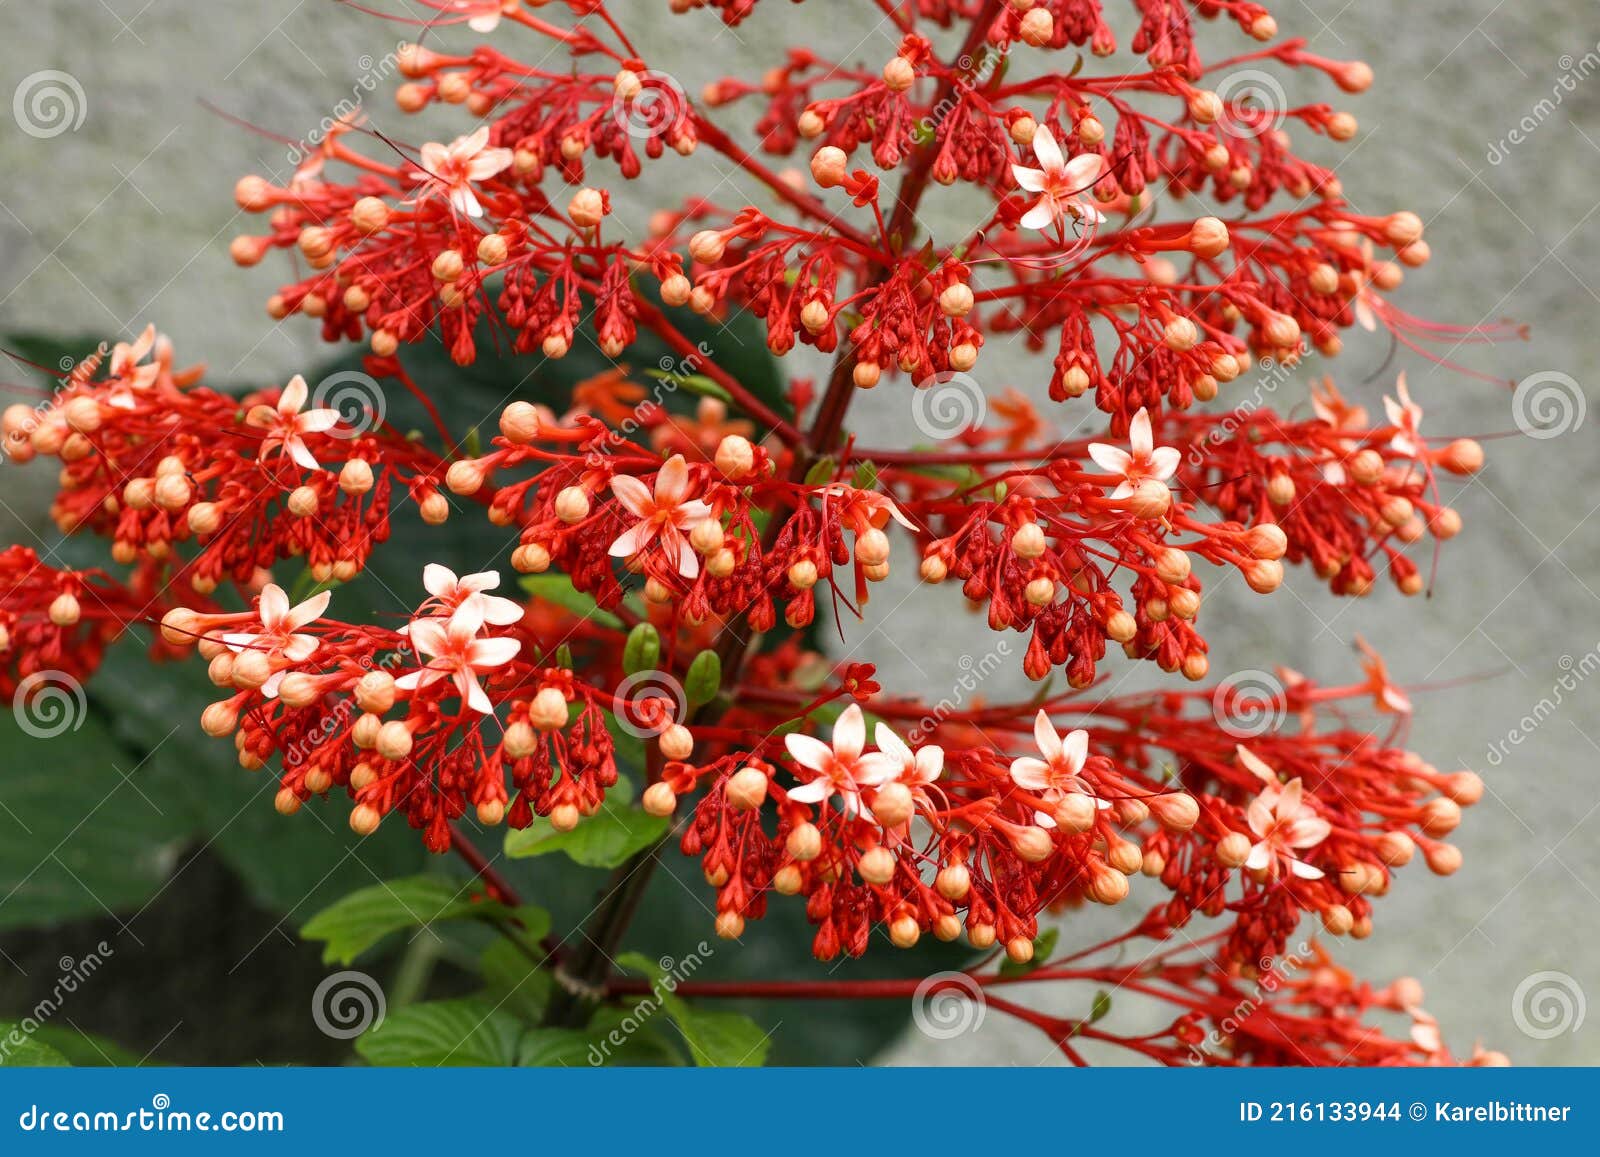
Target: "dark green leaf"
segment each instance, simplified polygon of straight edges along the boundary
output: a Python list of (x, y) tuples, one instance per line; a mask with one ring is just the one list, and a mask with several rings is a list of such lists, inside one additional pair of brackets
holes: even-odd
[(653, 671), (658, 667), (660, 654), (660, 636), (655, 626), (649, 623), (639, 623), (630, 633), (625, 644), (623, 658), (623, 667), (625, 674), (630, 675), (645, 671)]
[(363, 1034), (356, 1042), (356, 1051), (373, 1065), (395, 1067), (477, 1066), (490, 1067), (508, 1066), (516, 1063), (518, 1044), (525, 1027), (514, 1014), (483, 999), (469, 998), (416, 1004), (390, 1011), (381, 1022)]
[(1000, 974), (1004, 976), (1020, 976), (1030, 973), (1047, 962), (1054, 951), (1060, 935), (1060, 927), (1050, 927), (1041, 931), (1033, 943), (1034, 951), (1030, 960), (1024, 963), (1019, 963), (1006, 959), (1000, 965)]
[(546, 817), (537, 817), (527, 829), (508, 832), (505, 843), (505, 854), (512, 858), (538, 857), (561, 851), (579, 864), (589, 867), (615, 867), (659, 840), (671, 826), (669, 818), (652, 816), (629, 806), (633, 789), (624, 776), (607, 794), (605, 803), (595, 815), (583, 818), (574, 830), (567, 832), (558, 832)]
[(635, 1006), (641, 1010), (658, 1001), (677, 1026), (689, 1048), (696, 1066), (741, 1067), (760, 1067), (770, 1049), (770, 1035), (752, 1020), (736, 1012), (703, 1010), (674, 995), (675, 980), (661, 970), (657, 962), (640, 953), (624, 953), (616, 959), (620, 966), (646, 975), (652, 982), (652, 993)]
[(0, 1022), (0, 1067), (69, 1067), (70, 1063), (60, 1051), (38, 1039), (37, 1035), (25, 1032), (20, 1024), (13, 1022)]
[(525, 575), (519, 579), (520, 586), (530, 595), (557, 604), (574, 613), (603, 626), (620, 629), (624, 622), (614, 614), (599, 607), (591, 596), (577, 590), (566, 575), (555, 572), (546, 572), (541, 574)]
[(707, 649), (700, 652), (691, 663), (686, 674), (684, 685), (685, 693), (689, 707), (699, 707), (715, 699), (720, 689), (722, 672), (720, 657), (716, 651)]
[[(490, 901), (473, 902), (474, 884), (463, 884), (438, 876), (419, 876), (384, 882), (350, 894), (312, 917), (301, 930), (302, 938), (325, 942), (323, 962), (348, 965), (391, 933), (406, 929), (426, 928), (435, 923), (462, 918), (491, 918), (510, 914), (504, 906)], [(527, 919), (532, 921), (531, 938), (535, 941), (549, 930), (548, 915), (532, 908)]]

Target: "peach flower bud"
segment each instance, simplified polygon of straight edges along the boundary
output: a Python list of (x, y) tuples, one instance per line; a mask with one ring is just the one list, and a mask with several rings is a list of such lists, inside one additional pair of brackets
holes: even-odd
[(848, 168), (848, 159), (843, 150), (835, 146), (823, 146), (813, 155), (810, 162), (811, 173), (818, 185), (824, 188), (832, 188), (843, 184)]
[(857, 865), (857, 871), (863, 881), (869, 884), (881, 886), (893, 879), (897, 863), (895, 855), (881, 845), (871, 848), (862, 854)]
[(900, 56), (895, 56), (883, 67), (882, 76), (884, 82), (891, 92), (899, 93), (904, 92), (912, 86), (916, 78), (915, 69), (911, 62)]
[(574, 524), (583, 521), (590, 514), (590, 498), (582, 488), (575, 486), (568, 486), (558, 492), (554, 506), (557, 517), (565, 523)]
[(769, 784), (767, 775), (757, 768), (745, 767), (734, 773), (727, 781), (725, 788), (725, 796), (730, 806), (741, 811), (752, 811), (760, 807), (766, 798)]
[(569, 216), (578, 227), (588, 229), (598, 226), (609, 210), (605, 196), (601, 191), (591, 188), (583, 188), (571, 198), (568, 207)]
[(713, 264), (721, 259), (726, 249), (726, 242), (722, 234), (715, 230), (704, 230), (694, 234), (689, 241), (689, 251), (694, 260), (706, 264)]
[(533, 404), (523, 401), (516, 401), (507, 406), (500, 416), (499, 427), (502, 435), (514, 444), (525, 445), (536, 438), (542, 426), (538, 410)]
[(748, 439), (739, 435), (727, 435), (719, 442), (715, 456), (715, 464), (720, 472), (731, 480), (737, 480), (748, 476), (754, 468), (754, 448)]
[(1230, 235), (1226, 224), (1216, 217), (1208, 216), (1197, 219), (1191, 227), (1188, 236), (1188, 249), (1202, 259), (1216, 258), (1230, 247)]
[(567, 699), (562, 691), (555, 687), (544, 687), (535, 696), (529, 708), (529, 721), (537, 730), (548, 731), (565, 727), (568, 721), (569, 711)]
[(1066, 831), (1078, 833), (1086, 832), (1093, 828), (1098, 810), (1095, 800), (1081, 792), (1069, 792), (1058, 801), (1053, 813), (1053, 818), (1058, 827)]
[(1217, 860), (1227, 868), (1239, 868), (1244, 864), (1249, 855), (1252, 845), (1250, 838), (1242, 832), (1231, 832), (1216, 843), (1215, 853)]
[(641, 801), (643, 808), (647, 814), (659, 817), (669, 816), (676, 810), (677, 796), (667, 784), (658, 782), (649, 786), (643, 794)]
[(797, 861), (808, 862), (815, 859), (821, 852), (822, 843), (819, 828), (808, 822), (803, 822), (792, 828), (785, 842), (786, 852)]

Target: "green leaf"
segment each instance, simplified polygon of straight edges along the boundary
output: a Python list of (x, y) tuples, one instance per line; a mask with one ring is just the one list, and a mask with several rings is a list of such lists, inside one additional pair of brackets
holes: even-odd
[(70, 1063), (60, 1051), (38, 1039), (37, 1035), (25, 1032), (17, 1022), (0, 1022), (0, 1067), (69, 1067)]
[[(51, 1024), (39, 1026), (32, 1034), (33, 1040), (50, 1048), (64, 1058), (64, 1063), (76, 1067), (137, 1067), (146, 1062), (145, 1058), (101, 1036)], [(0, 1027), (0, 1049), (4, 1048), (4, 1042), (7, 1032), (4, 1027)]]
[(804, 479), (804, 484), (808, 486), (820, 485), (831, 480), (834, 475), (837, 464), (831, 455), (825, 455), (812, 464)]
[(685, 677), (684, 688), (689, 707), (699, 707), (715, 699), (720, 689), (722, 670), (720, 657), (716, 651), (707, 649), (700, 652), (691, 663)]
[(1090, 1019), (1091, 1023), (1099, 1021), (1111, 1012), (1112, 1004), (1112, 999), (1109, 993), (1103, 990), (1097, 991), (1093, 1000)]
[(655, 961), (640, 953), (630, 952), (616, 957), (619, 966), (644, 974), (652, 980), (652, 992), (635, 1007), (641, 1010), (657, 1000), (678, 1027), (697, 1066), (738, 1067), (758, 1067), (763, 1064), (770, 1045), (770, 1035), (752, 1020), (738, 1013), (705, 1011), (695, 1007), (673, 994), (676, 980), (663, 972)]
[(414, 1004), (393, 1011), (356, 1041), (356, 1051), (372, 1065), (394, 1067), (429, 1067), (452, 1066), (498, 1067), (514, 1065), (524, 1026), (514, 1014), (483, 999), (469, 998)]
[(630, 633), (625, 644), (623, 656), (623, 668), (626, 675), (655, 670), (659, 664), (661, 640), (655, 625), (646, 622), (637, 624)]
[(535, 1028), (523, 1035), (516, 1064), (523, 1066), (559, 1067), (680, 1066), (684, 1063), (681, 1055), (661, 1034), (657, 1025), (640, 1006), (640, 1002), (630, 1002), (620, 1007), (606, 1007), (597, 1011), (587, 1027), (581, 1029)]
[(521, 576), (519, 585), (530, 595), (557, 604), (572, 612), (603, 626), (619, 629), (624, 625), (622, 620), (614, 614), (599, 607), (591, 596), (577, 590), (568, 576), (555, 572)]
[(646, 371), (647, 375), (658, 380), (670, 382), (676, 387), (697, 395), (713, 397), (726, 403), (733, 402), (732, 395), (723, 387), (707, 376), (696, 374), (681, 374), (670, 371), (651, 368)]
[(1027, 962), (1019, 963), (1006, 959), (1001, 963), (999, 971), (1002, 976), (1020, 976), (1029, 974), (1047, 962), (1054, 951), (1060, 935), (1059, 926), (1043, 929), (1033, 942), (1034, 950), (1032, 957)]
[(528, 858), (563, 852), (581, 866), (603, 868), (615, 867), (662, 838), (670, 827), (670, 818), (652, 816), (628, 806), (632, 798), (632, 784), (624, 777), (619, 775), (618, 783), (607, 792), (605, 803), (595, 815), (583, 818), (574, 830), (567, 832), (558, 832), (546, 817), (536, 817), (528, 828), (507, 833), (505, 844), (506, 856), (513, 858)]
[(879, 480), (879, 473), (876, 465), (869, 460), (859, 463), (852, 477), (852, 486), (858, 489), (867, 490), (876, 490)]
[(524, 950), (505, 936), (490, 942), (479, 958), (479, 968), (486, 992), (495, 1002), (512, 1011), (527, 1023), (537, 1023), (542, 1018), (554, 985), (553, 974), (547, 969), (537, 967)]
[[(510, 914), (504, 906), (490, 901), (474, 902), (470, 897), (476, 885), (464, 885), (439, 876), (420, 876), (384, 882), (350, 894), (312, 917), (300, 931), (304, 939), (324, 941), (323, 963), (348, 965), (391, 933), (411, 928), (425, 928), (437, 922), (461, 918), (488, 918)], [(549, 917), (535, 908), (530, 910), (535, 941), (549, 930)]]
[[(193, 813), (186, 807), (178, 769), (142, 760), (121, 746), (80, 687), (73, 683), (49, 680), (32, 707), (0, 713), (0, 897), (0, 929), (135, 909), (156, 893), (174, 866), (193, 825)], [(25, 733), (18, 722), (25, 715), (36, 734)], [(196, 715), (180, 721), (198, 730)]]

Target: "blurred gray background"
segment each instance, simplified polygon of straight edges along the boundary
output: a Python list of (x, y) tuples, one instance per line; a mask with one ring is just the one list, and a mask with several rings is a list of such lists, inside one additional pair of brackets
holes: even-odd
[[(1274, 7), (1283, 35), (1303, 35), (1321, 56), (1369, 61), (1379, 80), (1365, 96), (1346, 97), (1319, 75), (1285, 75), (1291, 104), (1328, 100), (1361, 118), (1355, 141), (1310, 150), (1339, 169), (1349, 199), (1367, 213), (1413, 208), (1426, 220), (1434, 263), (1411, 274), (1396, 300), (1413, 313), (1463, 326), (1509, 318), (1532, 325), (1530, 342), (1439, 351), (1512, 382), (1543, 373), (1567, 405), (1558, 437), (1519, 436), (1511, 390), (1436, 367), (1352, 329), (1336, 364), (1311, 359), (1275, 401), (1297, 405), (1312, 374), (1332, 372), (1345, 390), (1374, 408), (1404, 367), (1431, 434), (1488, 437), (1489, 466), (1475, 479), (1447, 484), (1467, 527), (1444, 551), (1432, 598), (1406, 600), (1386, 586), (1361, 602), (1334, 599), (1305, 572), (1265, 599), (1217, 575), (1203, 616), (1215, 673), (1288, 664), (1329, 683), (1355, 679), (1354, 635), (1377, 642), (1418, 703), (1411, 743), (1442, 768), (1476, 767), (1490, 788), (1458, 833), (1466, 865), (1448, 881), (1411, 866), (1380, 905), (1371, 941), (1336, 946), (1344, 960), (1375, 981), (1414, 974), (1458, 1053), (1480, 1039), (1522, 1063), (1600, 1062), (1600, 1013), (1577, 1024), (1586, 997), (1600, 998), (1599, 688), (1584, 680), (1600, 650), (1600, 457), (1593, 453), (1600, 415), (1585, 415), (1600, 350), (1600, 239), (1594, 176), (1600, 172), (1600, 13), (1588, 0), (1550, 0), (1535, 7), (1478, 0), (1422, 0), (1399, 8), (1385, 0), (1286, 0)], [(0, 330), (128, 338), (150, 320), (175, 339), (181, 363), (204, 359), (221, 382), (276, 381), (322, 357), (309, 322), (271, 323), (261, 304), (287, 272), (281, 262), (242, 272), (228, 260), (228, 241), (251, 223), (235, 212), (230, 189), (240, 173), (286, 174), (286, 148), (204, 110), (202, 100), (293, 140), (313, 130), (331, 107), (363, 91), (406, 30), (326, 0), (89, 0), (0, 3), (0, 91), (17, 113), (46, 85), (65, 95), (65, 121), (32, 111), (34, 132), (17, 131), (17, 115), (0, 118)], [(866, 0), (768, 1), (735, 32), (705, 12), (671, 18), (665, 0), (627, 0), (652, 64), (694, 92), (716, 74), (760, 75), (788, 35), (877, 69), (897, 40)], [(850, 633), (849, 653), (878, 662), (887, 686), (954, 687), (962, 656), (992, 649), (980, 619), (953, 618), (953, 589), (907, 599), (911, 567), (902, 567)], [(939, 1043), (912, 1032), (885, 1060), (917, 1063), (1043, 1063), (1049, 1043), (992, 1015), (975, 1034)], [(652, 184), (739, 200), (747, 182), (702, 153), (650, 168)], [(908, 442), (904, 382), (863, 397), (854, 419), (864, 439), (884, 446)], [(985, 385), (1043, 393), (1043, 365), (995, 342), (976, 371)], [(8, 515), (53, 538), (38, 514), (50, 471), (3, 469), (0, 491)], [(390, 79), (365, 98), (376, 124), (415, 144), (427, 135), (393, 111)], [(1010, 671), (982, 690), (995, 698), (1023, 688)], [(619, 218), (643, 218), (632, 191), (619, 200)], [(734, 106), (726, 120), (749, 126), (755, 106)], [(1541, 1006), (1553, 984), (1568, 1010)], [(931, 199), (925, 217), (937, 227), (943, 208)], [(1064, 943), (1092, 934), (1075, 920)], [(1249, 50), (1229, 31), (1226, 52)], [(595, 170), (615, 190), (614, 168)], [(1123, 688), (1150, 683), (1142, 669)]]

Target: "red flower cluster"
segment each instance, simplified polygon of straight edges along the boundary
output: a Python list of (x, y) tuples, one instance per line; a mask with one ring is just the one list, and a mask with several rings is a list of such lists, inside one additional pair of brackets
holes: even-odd
[[(1043, 914), (1124, 900), (1141, 873), (1163, 894), (1127, 935), (1163, 940), (1198, 916), (1218, 921), (1201, 960), (1165, 954), (1118, 980), (1186, 1008), (1169, 1033), (1118, 1041), (1157, 1060), (1180, 1061), (1229, 1017), (1245, 980), (1304, 958), (1290, 942), (1307, 912), (1331, 935), (1367, 936), (1395, 871), (1419, 854), (1441, 876), (1460, 865), (1446, 837), (1483, 788), (1472, 772), (1444, 773), (1323, 705), (1368, 697), (1403, 723), (1411, 705), (1371, 654), (1364, 683), (1327, 689), (1283, 671), (1274, 729), (1241, 734), (1225, 722), (1231, 688), (1088, 699), (1109, 644), (1197, 681), (1209, 673), (1198, 561), (1235, 569), (1262, 594), (1305, 561), (1340, 594), (1365, 595), (1385, 572), (1409, 595), (1424, 584), (1405, 547), (1460, 530), (1434, 479), (1482, 466), (1477, 442), (1429, 443), (1402, 377), (1379, 425), (1324, 382), (1306, 418), (1264, 404), (1308, 354), (1336, 355), (1349, 325), (1383, 326), (1404, 342), (1497, 336), (1422, 326), (1383, 298), (1431, 254), (1414, 213), (1358, 214), (1330, 170), (1294, 155), (1288, 124), (1343, 142), (1358, 125), (1329, 104), (1271, 108), (1223, 83), (1234, 68), (1308, 70), (1355, 94), (1372, 82), (1369, 68), (1310, 55), (1257, 4), (1135, 2), (1134, 63), (1122, 72), (1047, 69), (1067, 45), (1110, 59), (1119, 39), (1099, 0), (878, 0), (903, 39), (875, 72), (795, 47), (759, 82), (724, 77), (694, 99), (644, 60), (604, 0), (568, 0), (571, 21), (514, 0), (423, 0), (443, 22), (564, 49), (572, 62), (550, 69), (481, 44), (462, 55), (413, 44), (400, 52), (402, 110), (460, 104), (479, 126), (456, 140), (405, 149), (346, 119), (284, 185), (245, 176), (236, 199), (267, 227), (232, 244), (241, 266), (288, 249), (310, 269), (270, 298), (271, 315), (317, 318), (325, 340), (369, 343), (368, 373), (412, 392), (437, 420), (440, 447), (331, 406), (302, 380), (238, 400), (204, 388), (151, 333), (75, 369), (49, 406), (5, 412), (7, 451), (62, 460), (58, 523), (105, 536), (131, 580), (49, 571), (18, 547), (0, 556), (0, 649), (10, 681), (43, 663), (87, 674), (108, 636), (159, 616), (165, 649), (197, 648), (225, 696), (204, 713), (207, 733), (232, 736), (247, 769), (282, 758), (279, 811), (342, 790), (358, 833), (399, 812), (440, 852), (470, 806), (481, 823), (581, 825), (618, 781), (615, 719), (646, 735), (646, 811), (683, 817), (677, 837), (717, 891), (717, 931), (736, 938), (775, 895), (803, 897), (821, 958), (865, 952), (876, 927), (902, 948), (929, 934), (1031, 961)], [(923, 583), (954, 581), (994, 628), (1028, 636), (1021, 668), (1038, 681), (1063, 668), (1069, 688), (1024, 704), (938, 706), (881, 691), (866, 664), (830, 672), (795, 638), (763, 651), (764, 633), (813, 624), (820, 599), (853, 613), (890, 572), (895, 537), (909, 538)], [(521, 528), (512, 566), (564, 579), (610, 614), (594, 620), (489, 594), (500, 578), (427, 568), (427, 598), (402, 629), (328, 620), (326, 590), (292, 606), (272, 568), (298, 557), (323, 587), (353, 578), (387, 536), (399, 497), (435, 524), (449, 514), (443, 489), (482, 502), (495, 525)], [(706, 399), (693, 417), (671, 412), (619, 369), (579, 385), (565, 413), (519, 400), (504, 408), (492, 446), (467, 453), (402, 366), (404, 346), (439, 339), (465, 365), (486, 333), (549, 359), (585, 340), (618, 359), (644, 330), (673, 351)], [(1391, 1042), (1359, 1025), (1369, 1007), (1423, 1015), (1409, 992), (1372, 993), (1324, 961), (1282, 986), (1220, 1044), (1231, 1062), (1448, 1060), (1435, 1031)], [(821, 396), (797, 381), (784, 404), (763, 398), (683, 333), (683, 312), (757, 317), (776, 356), (806, 345), (835, 357)], [(700, 197), (659, 209), (641, 237), (615, 223), (606, 186), (708, 149), (765, 188), (768, 209)], [(1091, 395), (1107, 419), (1097, 437), (1066, 436), (1016, 391), (985, 391), (971, 376), (987, 343), (1013, 338), (1039, 354), (1054, 403)], [(931, 449), (860, 446), (844, 432), (851, 397), (875, 386), (901, 390)], [(986, 207), (959, 237), (918, 234), (924, 196), (963, 184)], [(1215, 65), (1198, 55), (1193, 18), (1230, 22), (1260, 46)], [(769, 158), (809, 150), (809, 170), (773, 170), (711, 114), (744, 108)], [(678, 686), (710, 667), (722, 677), (703, 697), (633, 699), (639, 671)], [(1229, 414), (1195, 409), (1253, 376), (1256, 394)], [(737, 24), (755, 0), (689, 1)], [(1104, 1031), (1019, 1011), (1061, 1039)], [(1031, 53), (1047, 70), (999, 68), (1008, 53)], [(1230, 218), (1185, 210), (1202, 196)]]

